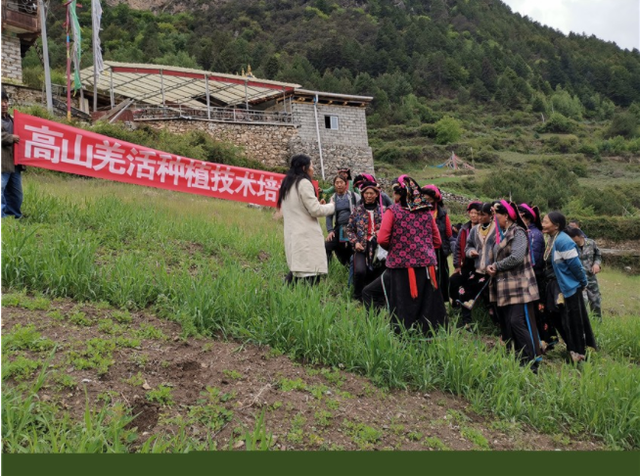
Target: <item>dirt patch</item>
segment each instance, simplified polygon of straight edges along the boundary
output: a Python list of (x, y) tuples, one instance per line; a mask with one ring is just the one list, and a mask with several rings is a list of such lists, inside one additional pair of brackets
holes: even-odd
[[(88, 401), (93, 408), (121, 404), (133, 418), (128, 428), (137, 429), (134, 450), (152, 437), (175, 433), (178, 427), (185, 428), (193, 440), (210, 441), (218, 448), (243, 449), (237, 435), (254, 429), (258, 418), (263, 413), (267, 431), (273, 435), (273, 449), (286, 450), (332, 449), (337, 450), (466, 450), (481, 449), (504, 450), (602, 450), (602, 444), (562, 434), (548, 435), (540, 434), (523, 424), (496, 419), (475, 413), (465, 400), (439, 391), (423, 392), (379, 389), (366, 378), (333, 368), (301, 365), (267, 347), (203, 338), (182, 339), (180, 325), (143, 312), (129, 313), (66, 301), (54, 301), (47, 310), (32, 310), (21, 307), (2, 307), (2, 334), (7, 335), (18, 326), (34, 325), (41, 334), (59, 345), (51, 366), (51, 377), (39, 393), (39, 397), (56, 403), (78, 421), (82, 421)], [(113, 342), (112, 353), (105, 352), (103, 368), (82, 368), (80, 356), (89, 362), (106, 347), (102, 342)], [(21, 355), (45, 361), (47, 352), (20, 351), (9, 354), (9, 361)], [(83, 354), (90, 342), (95, 355)], [(12, 386), (19, 383), (9, 378), (2, 384)]]

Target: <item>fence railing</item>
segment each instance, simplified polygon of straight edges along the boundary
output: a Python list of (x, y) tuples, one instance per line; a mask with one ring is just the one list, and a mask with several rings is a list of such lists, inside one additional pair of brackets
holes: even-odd
[(38, 6), (36, 0), (2, 0), (2, 8), (13, 11), (36, 16), (38, 12)]
[(185, 120), (199, 120), (219, 122), (238, 123), (269, 124), (293, 124), (293, 114), (285, 112), (248, 110), (235, 108), (223, 108), (211, 107), (208, 112), (206, 108), (198, 108), (179, 106), (152, 106), (139, 104), (134, 105), (129, 108), (133, 113), (134, 121), (145, 121), (174, 120), (178, 119)]

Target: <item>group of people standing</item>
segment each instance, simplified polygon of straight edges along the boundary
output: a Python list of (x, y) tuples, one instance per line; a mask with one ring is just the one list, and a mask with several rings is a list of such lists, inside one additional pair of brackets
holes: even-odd
[[(285, 280), (290, 283), (301, 280), (317, 283), (319, 277), (328, 273), (328, 263), (334, 254), (341, 263), (350, 268), (350, 276), (353, 280), (353, 296), (368, 308), (385, 309), (390, 313), (394, 330), (416, 329), (427, 334), (448, 323), (447, 304), (458, 314), (461, 325), (471, 330), (472, 310), (479, 304), (485, 307), (500, 331), (501, 341), (514, 350), (522, 362), (536, 371), (542, 354), (558, 342), (558, 333), (566, 345), (570, 359), (575, 363), (586, 359), (586, 348), (596, 345), (582, 294), (589, 284), (582, 262), (578, 239), (585, 239), (580, 230), (566, 232), (566, 219), (559, 211), (549, 212), (542, 221), (539, 209), (524, 203), (519, 205), (503, 200), (486, 203), (474, 201), (467, 206), (469, 221), (454, 235), (440, 190), (434, 185), (421, 186), (409, 176), (402, 175), (392, 182), (393, 197), (386, 196), (373, 175), (361, 174), (352, 179), (348, 170), (340, 170), (328, 192), (332, 194), (329, 203), (318, 199), (312, 183), (313, 166), (308, 155), (300, 154), (293, 157), (290, 169), (282, 184), (278, 204), (284, 218), (285, 248), (290, 273)], [(328, 234), (325, 239), (318, 219), (325, 216)], [(448, 258), (452, 253), (454, 271), (450, 276)], [(589, 270), (599, 272), (599, 262)]]

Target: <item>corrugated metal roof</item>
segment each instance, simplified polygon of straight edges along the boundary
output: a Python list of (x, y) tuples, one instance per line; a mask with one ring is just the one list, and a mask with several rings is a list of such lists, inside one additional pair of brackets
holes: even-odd
[[(172, 66), (145, 64), (123, 63), (111, 61), (104, 61), (104, 71), (98, 81), (98, 91), (107, 94), (112, 90), (115, 94), (150, 104), (157, 105), (165, 104), (180, 104), (193, 107), (202, 107), (206, 102), (206, 92), (208, 87), (210, 97), (226, 105), (236, 105), (261, 102), (293, 91), (301, 85), (254, 78)], [(80, 74), (82, 83), (86, 90), (93, 90), (94, 72), (92, 66), (82, 70)]]

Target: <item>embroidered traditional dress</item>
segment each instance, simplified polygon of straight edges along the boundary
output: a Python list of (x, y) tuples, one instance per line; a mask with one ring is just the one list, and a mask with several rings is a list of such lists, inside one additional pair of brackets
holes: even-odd
[(440, 236), (431, 214), (427, 210), (411, 212), (395, 203), (385, 213), (379, 236), (379, 244), (388, 249), (388, 253), (385, 272), (363, 290), (363, 299), (366, 307), (373, 305), (387, 308), (393, 317), (394, 329), (398, 331), (403, 327), (408, 329), (414, 327), (428, 333), (429, 329), (446, 323), (446, 311), (442, 297), (438, 290), (434, 267), (437, 263), (434, 246), (440, 246)]

